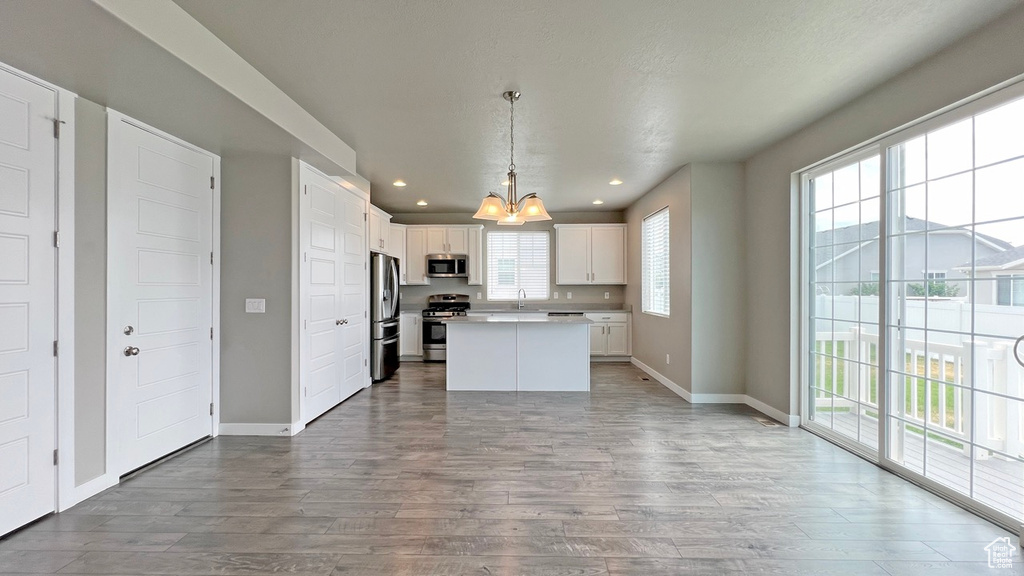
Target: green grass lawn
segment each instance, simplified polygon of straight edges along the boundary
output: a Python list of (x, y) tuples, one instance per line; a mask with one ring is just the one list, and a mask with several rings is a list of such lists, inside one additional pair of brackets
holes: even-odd
[[(931, 400), (929, 422), (936, 424), (943, 422), (946, 427), (953, 427), (955, 423), (954, 410), (954, 397), (957, 391), (953, 386), (944, 386), (939, 382), (953, 382), (955, 377), (955, 367), (953, 363), (932, 359), (929, 363), (927, 375), (933, 381), (929, 381), (922, 377), (905, 377), (905, 413), (924, 420), (927, 405), (925, 400)], [(815, 371), (823, 375), (823, 379), (815, 379), (826, 391), (837, 395), (856, 399), (856, 391), (847, 392), (846, 371), (840, 368), (833, 374), (834, 357), (846, 358), (849, 343), (825, 341), (818, 344), (818, 352), (824, 355), (815, 356)], [(869, 379), (868, 398), (859, 398), (860, 402), (877, 405), (878, 378), (877, 363), (877, 347), (869, 346), (869, 361), (872, 366), (868, 369)], [(919, 357), (915, 366), (911, 355), (907, 354), (905, 360), (905, 371), (917, 374), (925, 374), (925, 358)], [(848, 407), (833, 408), (823, 407), (816, 410), (824, 412), (833, 411), (837, 413), (851, 411)], [(940, 397), (945, 393), (946, 407), (945, 414), (940, 415)], [(916, 394), (917, 407), (915, 412), (913, 400)], [(824, 398), (825, 394), (818, 391), (819, 396)]]

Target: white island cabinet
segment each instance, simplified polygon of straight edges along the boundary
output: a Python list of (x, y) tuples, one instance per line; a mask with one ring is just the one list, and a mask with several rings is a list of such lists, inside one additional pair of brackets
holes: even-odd
[(590, 320), (584, 317), (551, 317), (528, 314), (499, 314), (490, 316), (475, 316), (459, 317), (446, 320), (447, 359), (446, 363), (447, 391), (575, 391), (588, 392), (590, 388)]

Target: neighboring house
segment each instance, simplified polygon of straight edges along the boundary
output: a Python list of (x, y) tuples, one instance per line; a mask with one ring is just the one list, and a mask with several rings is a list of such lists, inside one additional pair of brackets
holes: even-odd
[[(993, 282), (976, 282), (976, 303), (981, 304), (1024, 307), (1024, 244), (984, 258), (978, 259), (975, 263), (975, 278), (979, 280), (993, 279)], [(961, 265), (958, 269), (961, 273), (969, 275), (970, 271), (970, 262)]]
[[(981, 260), (996, 257), (1014, 249), (1010, 243), (991, 236), (979, 234), (974, 238), (970, 228), (942, 228), (942, 225), (915, 218), (906, 218), (904, 230), (909, 233), (905, 238), (903, 274), (893, 276), (923, 285), (925, 279), (935, 282), (947, 282), (960, 298), (968, 295), (969, 283), (949, 281), (969, 278), (969, 269), (963, 269), (963, 263), (975, 259)], [(850, 283), (837, 285), (832, 289), (834, 294), (849, 294), (857, 289), (856, 282), (877, 282), (879, 277), (879, 222), (869, 222), (815, 233), (815, 256), (815, 282)], [(926, 235), (912, 233), (932, 230)]]

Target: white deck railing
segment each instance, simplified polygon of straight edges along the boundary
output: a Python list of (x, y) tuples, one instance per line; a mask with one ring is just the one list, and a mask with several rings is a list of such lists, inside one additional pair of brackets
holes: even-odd
[[(1011, 347), (1003, 342), (994, 343), (968, 339), (956, 344), (917, 341), (903, 339), (905, 366), (893, 366), (903, 372), (904, 396), (892, 412), (913, 424), (940, 433), (955, 440), (969, 441), (973, 416), (975, 428), (976, 457), (985, 458), (994, 450), (1016, 457), (1024, 457), (1024, 420), (1022, 412), (1024, 393), (1024, 370), (1013, 360)], [(878, 417), (877, 391), (882, 388), (882, 377), (877, 374), (878, 336), (852, 328), (843, 332), (817, 332), (815, 350), (842, 361), (832, 360), (830, 369), (826, 370), (824, 361), (819, 360), (819, 369), (815, 371), (816, 387), (833, 391), (834, 398), (821, 397), (816, 403), (819, 409), (831, 407), (860, 412), (864, 406), (868, 416)], [(990, 393), (977, 396), (973, 410), (971, 388)], [(937, 391), (937, 406), (930, 405)], [(965, 454), (971, 449), (965, 444)]]

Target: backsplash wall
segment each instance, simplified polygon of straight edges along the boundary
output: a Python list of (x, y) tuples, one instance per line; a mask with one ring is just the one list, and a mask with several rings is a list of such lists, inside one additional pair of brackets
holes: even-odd
[[(530, 301), (531, 305), (543, 304), (564, 306), (571, 305), (621, 305), (625, 300), (625, 285), (555, 285), (555, 243), (554, 224), (597, 223), (621, 223), (626, 221), (623, 211), (584, 212), (552, 213), (552, 221), (523, 224), (518, 230), (527, 231), (548, 231), (551, 235), (550, 295), (559, 292), (559, 298), (545, 301)], [(509, 307), (509, 301), (486, 301), (486, 264), (483, 268), (484, 285), (470, 286), (465, 278), (431, 278), (428, 286), (401, 286), (400, 301), (403, 309), (417, 309), (425, 307), (427, 296), (442, 293), (469, 294), (472, 307)], [(393, 215), (392, 223), (412, 225), (484, 225), (483, 244), (483, 254), (486, 258), (486, 235), (488, 231), (500, 229), (495, 222), (475, 220), (467, 213), (401, 213)], [(567, 292), (572, 292), (572, 299), (567, 299)], [(604, 298), (604, 292), (609, 292), (609, 299)], [(501, 231), (508, 231), (506, 227), (501, 227)]]

